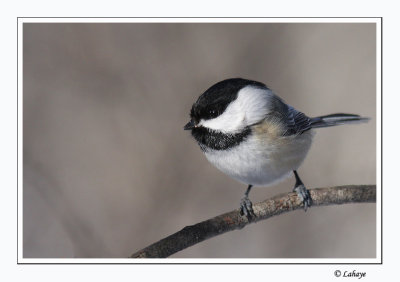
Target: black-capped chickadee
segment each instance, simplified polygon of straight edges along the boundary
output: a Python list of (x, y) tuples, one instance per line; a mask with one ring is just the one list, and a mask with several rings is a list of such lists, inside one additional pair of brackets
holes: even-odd
[(250, 219), (254, 214), (251, 202), (248, 197), (252, 186), (268, 186), (278, 182), (289, 176), (293, 171), (296, 181), (294, 189), (304, 204), (305, 211), (311, 204), (311, 198), (309, 192), (303, 184), (296, 171), (304, 160), (311, 145), (314, 133), (313, 129), (351, 123), (365, 122), (369, 119), (357, 115), (340, 113), (310, 118), (288, 105), (263, 83), (239, 78), (234, 78), (221, 81), (212, 86), (201, 95), (193, 105), (190, 112), (190, 121), (184, 126), (184, 130), (190, 130), (208, 160), (220, 170), (235, 179), (249, 186), (248, 187), (240, 203), (241, 214), (246, 216)]

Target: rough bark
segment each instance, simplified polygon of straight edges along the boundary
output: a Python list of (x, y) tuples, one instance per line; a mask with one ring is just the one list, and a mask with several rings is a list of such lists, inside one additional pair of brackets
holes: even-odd
[[(242, 228), (248, 224), (253, 223), (287, 212), (299, 209), (303, 209), (303, 205), (295, 193), (280, 194), (264, 201), (253, 205), (255, 216), (249, 221), (246, 217), (241, 216), (238, 209), (215, 217), (196, 224), (185, 227), (181, 230), (131, 255), (130, 258), (164, 258), (200, 242), (229, 231)], [(369, 203), (376, 202), (376, 185), (348, 185), (343, 186), (324, 188), (310, 189), (312, 204), (311, 208), (319, 206), (347, 204), (350, 203)]]

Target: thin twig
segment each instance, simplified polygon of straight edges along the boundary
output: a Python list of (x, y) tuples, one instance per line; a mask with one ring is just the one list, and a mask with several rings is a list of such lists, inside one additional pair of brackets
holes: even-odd
[[(294, 210), (303, 208), (303, 205), (295, 193), (285, 193), (273, 197), (262, 202), (253, 205), (255, 216), (250, 222), (246, 217), (241, 216), (238, 209), (190, 226), (186, 226), (181, 230), (131, 255), (130, 258), (165, 258), (179, 251), (210, 238), (236, 229), (240, 229), (250, 223), (254, 223), (261, 220), (267, 219), (273, 216)], [(343, 186), (324, 188), (310, 189), (310, 193), (312, 198), (312, 208), (318, 206), (335, 205), (351, 203), (371, 203), (376, 201), (376, 185), (349, 185)]]

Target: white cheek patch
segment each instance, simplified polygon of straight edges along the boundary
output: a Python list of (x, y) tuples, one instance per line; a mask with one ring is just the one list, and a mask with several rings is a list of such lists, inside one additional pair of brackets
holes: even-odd
[(245, 127), (246, 119), (245, 112), (238, 107), (233, 101), (227, 108), (224, 113), (217, 117), (213, 119), (207, 120), (202, 119), (199, 123), (199, 125), (215, 130), (220, 131), (226, 133), (233, 133)]
[(269, 90), (258, 88), (251, 86), (247, 86), (239, 91), (237, 99), (230, 103), (224, 112), (216, 118), (208, 120), (201, 120), (198, 124), (207, 128), (231, 134), (239, 132), (245, 128), (246, 126), (254, 124), (262, 120), (267, 115), (267, 107), (268, 97), (273, 94)]

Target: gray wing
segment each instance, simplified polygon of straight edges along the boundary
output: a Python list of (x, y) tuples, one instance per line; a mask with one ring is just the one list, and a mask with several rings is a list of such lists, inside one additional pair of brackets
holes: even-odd
[(281, 126), (283, 130), (282, 135), (284, 136), (297, 135), (302, 133), (311, 129), (311, 119), (301, 112), (298, 111), (294, 108), (286, 104), (282, 99), (275, 95), (273, 95), (269, 105), (270, 107), (268, 116), (274, 119), (278, 119)]
[(311, 129), (311, 119), (301, 112), (297, 111), (297, 110), (290, 106), (288, 106), (288, 109), (286, 117), (286, 131), (283, 135), (287, 136), (289, 135), (300, 134)]

